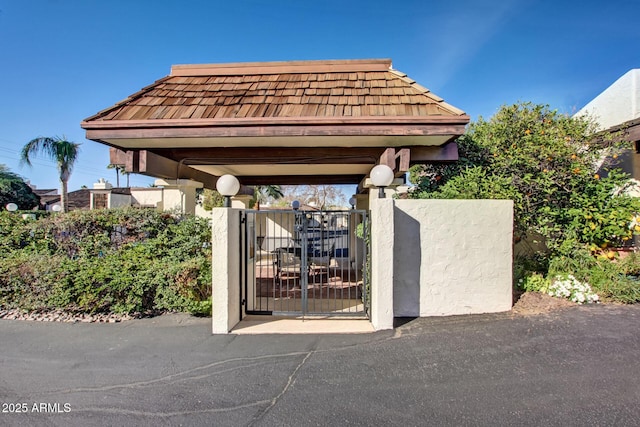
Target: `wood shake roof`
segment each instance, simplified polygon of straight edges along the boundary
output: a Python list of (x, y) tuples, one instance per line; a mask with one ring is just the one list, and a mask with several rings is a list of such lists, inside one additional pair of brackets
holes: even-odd
[(199, 65), (174, 65), (170, 74), (113, 106), (85, 120), (82, 126), (89, 129), (112, 123), (125, 121), (132, 125), (158, 121), (209, 120), (226, 121), (233, 119), (241, 121), (257, 119), (264, 122), (305, 118), (311, 120), (377, 117), (422, 119), (450, 117), (469, 121), (464, 112), (446, 103), (440, 98), (402, 73), (391, 68), (391, 60), (351, 60), (347, 61), (311, 61)]
[(376, 163), (385, 162), (401, 177), (409, 165), (437, 161), (456, 161), (458, 148), (452, 141), (464, 132), (469, 117), (402, 73), (392, 69), (390, 59), (247, 63), (173, 66), (170, 74), (118, 103), (86, 119), (80, 124), (86, 131), (87, 138), (110, 146), (111, 163), (124, 165), (127, 171), (168, 179), (192, 179), (211, 187), (219, 175), (230, 173), (238, 176), (243, 184), (359, 183)]

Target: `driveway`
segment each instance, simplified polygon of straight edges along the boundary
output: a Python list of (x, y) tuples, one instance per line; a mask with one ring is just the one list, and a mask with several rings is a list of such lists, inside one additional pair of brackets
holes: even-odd
[[(0, 425), (69, 426), (108, 425), (160, 426), (167, 425), (237, 426), (367, 425), (537, 425), (596, 425), (637, 426), (640, 419), (640, 306), (600, 305), (565, 309), (530, 317), (508, 314), (415, 319), (392, 331), (357, 335), (210, 335), (210, 321), (177, 314), (113, 324), (71, 324), (1, 320), (0, 325), (0, 399), (2, 406)], [(24, 408), (24, 413), (6, 413)]]

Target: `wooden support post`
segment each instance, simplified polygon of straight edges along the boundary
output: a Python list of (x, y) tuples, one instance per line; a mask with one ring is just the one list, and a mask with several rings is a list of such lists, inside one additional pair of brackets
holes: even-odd
[(409, 170), (410, 162), (410, 148), (399, 148), (397, 152), (395, 148), (387, 148), (380, 157), (378, 164), (383, 164), (389, 166), (393, 170), (396, 177), (401, 176)]

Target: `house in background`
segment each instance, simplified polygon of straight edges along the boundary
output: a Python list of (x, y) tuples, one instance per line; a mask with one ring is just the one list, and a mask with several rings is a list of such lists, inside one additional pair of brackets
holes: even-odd
[(631, 142), (631, 148), (620, 155), (620, 167), (634, 179), (640, 181), (640, 69), (632, 69), (617, 80), (575, 114), (577, 116), (588, 114), (594, 118), (603, 132), (614, 134), (615, 138)]
[[(68, 193), (69, 210), (90, 209), (109, 209), (126, 206), (174, 211), (202, 216), (209, 216), (210, 212), (204, 210), (197, 202), (196, 189), (202, 186), (187, 180), (179, 180), (168, 182), (157, 179), (154, 187), (140, 187), (114, 188), (112, 184), (102, 178), (94, 184), (92, 189), (82, 188)], [(40, 210), (53, 211), (55, 205), (60, 205), (60, 195), (57, 189), (38, 189), (29, 184), (35, 194), (40, 197)]]
[(114, 188), (109, 182), (101, 178), (98, 182), (93, 184), (93, 189), (89, 190), (90, 194), (89, 209), (108, 209), (129, 206), (144, 208), (154, 208), (160, 210), (171, 210), (189, 214), (196, 214), (202, 216), (210, 215), (196, 204), (196, 188), (202, 186), (188, 180), (180, 180), (169, 182), (162, 180), (156, 180), (155, 187)]
[[(40, 209), (43, 209), (47, 211), (52, 211), (55, 205), (60, 205), (61, 201), (60, 200), (61, 197), (57, 189), (38, 189), (33, 185), (29, 183), (29, 185), (32, 189), (34, 193), (40, 197)], [(89, 190), (85, 188), (79, 190), (68, 192), (68, 210), (89, 209), (90, 203), (90, 197)]]

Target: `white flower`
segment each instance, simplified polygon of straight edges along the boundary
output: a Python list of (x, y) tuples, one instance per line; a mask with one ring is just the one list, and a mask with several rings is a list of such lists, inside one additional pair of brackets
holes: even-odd
[(555, 297), (567, 298), (574, 302), (579, 303), (579, 304), (597, 302), (599, 299), (598, 295), (593, 292), (590, 285), (585, 282), (581, 282), (572, 275), (568, 275), (564, 280), (560, 277), (556, 277), (555, 281), (549, 286), (548, 294)]

